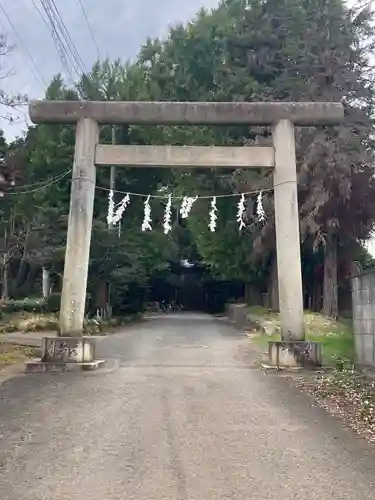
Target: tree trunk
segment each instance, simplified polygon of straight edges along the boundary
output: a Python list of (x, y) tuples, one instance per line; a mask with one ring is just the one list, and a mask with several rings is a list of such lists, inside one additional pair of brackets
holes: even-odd
[(257, 288), (253, 285), (249, 283), (245, 283), (245, 300), (246, 304), (251, 305), (261, 305), (262, 301), (261, 294)]
[(30, 264), (27, 275), (24, 285), (25, 285), (25, 291), (28, 295), (36, 291), (35, 288), (35, 281), (38, 275), (40, 276), (40, 269), (38, 265), (36, 265)]
[(9, 298), (9, 293), (8, 270), (8, 233), (7, 228), (5, 228), (4, 233), (4, 251), (2, 261), (2, 283), (1, 300), (6, 302)]
[(275, 311), (279, 311), (279, 301), (278, 280), (278, 276), (277, 261), (276, 256), (273, 259), (272, 263), (270, 279), (268, 289), (268, 298), (270, 310), (271, 309)]
[(28, 242), (30, 230), (30, 224), (27, 224), (25, 234), (25, 240), (24, 242), (22, 255), (16, 278), (16, 283), (15, 287), (16, 289), (24, 283), (26, 275), (27, 261), (26, 259), (28, 250)]
[(338, 240), (336, 235), (329, 235), (327, 239), (324, 258), (324, 270), (323, 293), (323, 314), (329, 317), (336, 318), (338, 317), (338, 313), (337, 272), (337, 256)]
[(322, 286), (321, 280), (315, 280), (313, 288), (313, 297), (311, 310), (314, 311), (321, 311), (322, 309)]
[(5, 253), (2, 268), (2, 289), (1, 300), (6, 302), (9, 298), (9, 292), (8, 271), (8, 267), (7, 256)]

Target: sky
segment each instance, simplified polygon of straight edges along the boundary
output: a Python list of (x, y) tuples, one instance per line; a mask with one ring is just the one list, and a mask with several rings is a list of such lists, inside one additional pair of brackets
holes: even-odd
[[(81, 2), (103, 57), (107, 56), (111, 59), (119, 58), (125, 61), (136, 56), (142, 44), (149, 37), (163, 36), (171, 25), (190, 20), (202, 7), (213, 8), (219, 4), (219, 0), (108, 0), (104, 2), (99, 0), (55, 0), (56, 5), (85, 66), (90, 69), (98, 57), (97, 49), (91, 35), (81, 7)], [(44, 14), (41, 0), (0, 0), (0, 30), (6, 33), (8, 41), (14, 48), (9, 55), (0, 58), (1, 74), (7, 76), (0, 80), (0, 88), (13, 95), (17, 93), (28, 95), (29, 98), (42, 98), (46, 85), (41, 82), (42, 77), (48, 84), (54, 75), (63, 71), (62, 64), (56, 51), (50, 32), (38, 12), (37, 8)], [(27, 106), (21, 111), (17, 112), (15, 124), (9, 124), (5, 119), (0, 119), (0, 126), (9, 140), (22, 133), (27, 117)], [(0, 108), (0, 115), (4, 116), (10, 110)], [(35, 70), (28, 54), (34, 61), (41, 76)]]

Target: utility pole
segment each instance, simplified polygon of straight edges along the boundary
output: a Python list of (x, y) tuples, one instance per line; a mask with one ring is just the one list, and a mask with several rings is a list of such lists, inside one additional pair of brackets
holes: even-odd
[[(112, 165), (110, 168), (110, 189), (113, 193), (115, 190), (115, 183), (116, 171), (116, 167)], [(108, 300), (106, 309), (106, 316), (109, 317), (112, 315), (111, 300), (111, 284), (112, 283), (108, 282)], [(116, 145), (116, 129), (115, 125), (112, 125), (112, 145)], [(108, 229), (111, 230), (115, 229), (112, 221), (108, 223)]]
[[(110, 170), (110, 190), (115, 191), (115, 185), (116, 167), (111, 165)], [(112, 145), (116, 145), (116, 128), (113, 124), (112, 129)], [(110, 222), (108, 224), (108, 228), (113, 230), (113, 224), (114, 223)]]

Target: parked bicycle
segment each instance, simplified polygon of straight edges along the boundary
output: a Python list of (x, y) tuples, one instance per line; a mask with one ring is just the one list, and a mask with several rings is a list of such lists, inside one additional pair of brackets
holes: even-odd
[(173, 301), (171, 305), (172, 311), (175, 312), (179, 313), (183, 311), (183, 307), (180, 303), (179, 305), (176, 301)]
[(160, 304), (160, 310), (165, 313), (168, 313), (172, 311), (172, 307), (171, 304), (165, 301), (162, 301)]

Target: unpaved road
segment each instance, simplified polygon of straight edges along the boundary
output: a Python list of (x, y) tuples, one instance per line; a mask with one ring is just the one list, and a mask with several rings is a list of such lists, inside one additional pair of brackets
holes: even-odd
[(7, 500), (265, 500), (336, 500), (363, 500), (375, 498), (375, 451), (352, 431), (343, 429), (332, 417), (316, 407), (286, 380), (275, 375), (265, 375), (251, 366), (252, 354), (247, 339), (223, 322), (207, 316), (187, 314), (156, 319), (135, 326), (126, 332), (104, 340), (98, 345), (102, 355), (120, 360), (120, 368), (110, 373), (35, 374), (9, 380), (0, 387), (0, 498)]

